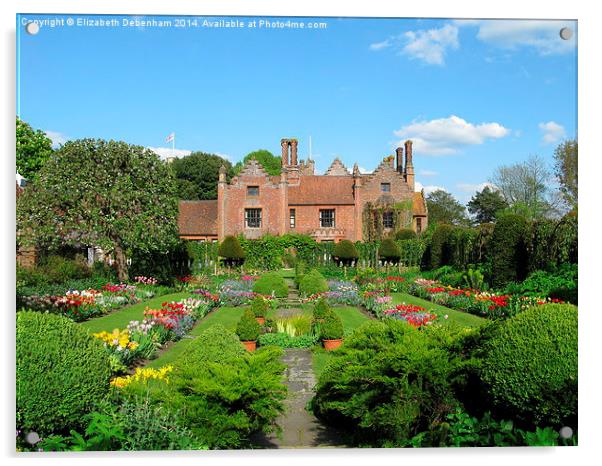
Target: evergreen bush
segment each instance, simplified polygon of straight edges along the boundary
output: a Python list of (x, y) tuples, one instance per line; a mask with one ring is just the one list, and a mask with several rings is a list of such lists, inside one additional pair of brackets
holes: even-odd
[(256, 318), (265, 318), (270, 308), (270, 302), (262, 296), (255, 296), (251, 302), (251, 310)]
[(350, 265), (354, 261), (358, 259), (359, 255), (354, 243), (348, 240), (340, 240), (335, 246), (333, 252), (333, 256), (336, 260), (341, 262), (345, 265)]
[(218, 251), (218, 255), (224, 258), (227, 265), (238, 265), (244, 261), (245, 254), (238, 240), (235, 236), (226, 236), (222, 242), (219, 246)]
[(315, 268), (312, 271), (303, 276), (299, 284), (299, 291), (302, 297), (307, 297), (318, 293), (322, 293), (328, 291), (328, 284), (324, 276), (319, 272)]
[(99, 340), (88, 334), (85, 328), (63, 317), (35, 312), (22, 311), (17, 313), (16, 336), (16, 382), (17, 426), (23, 430), (31, 430), (43, 434), (59, 431), (68, 431), (79, 426), (84, 415), (108, 393), (111, 368), (107, 352)]
[(484, 357), (480, 373), (481, 379), (494, 407), (504, 415), (519, 419), (531, 425), (548, 425), (559, 426), (574, 422), (577, 414), (578, 342), (578, 312), (575, 306), (563, 304), (548, 304), (535, 306), (499, 324), (484, 344)]
[(439, 224), (434, 231), (431, 239), (430, 260), (430, 268), (435, 269), (442, 266), (451, 265), (453, 255), (452, 253), (451, 240), (454, 230), (453, 226), (445, 224)]
[(522, 280), (526, 277), (527, 259), (527, 253), (525, 243), (525, 235), (527, 227), (527, 222), (525, 218), (521, 216), (513, 214), (508, 214), (499, 218), (495, 226), (492, 237), (490, 246), (492, 267), (491, 270), (491, 282), (494, 287), (502, 287), (511, 282), (517, 282)]
[(387, 262), (398, 263), (401, 256), (401, 251), (393, 239), (387, 238), (382, 241), (378, 250), (378, 254), (380, 259)]
[(238, 323), (236, 330), (236, 333), (241, 341), (255, 341), (258, 339), (260, 332), (260, 326), (251, 310), (248, 309), (244, 311), (243, 315)]
[(278, 297), (279, 298), (284, 298), (288, 296), (288, 287), (283, 277), (278, 272), (267, 272), (260, 277), (253, 285), (253, 291), (260, 294)]
[(343, 324), (341, 318), (336, 314), (334, 310), (329, 309), (324, 318), (324, 320), (320, 327), (320, 339), (325, 340), (334, 340), (343, 338), (344, 332)]
[(405, 240), (416, 240), (417, 236), (416, 232), (412, 229), (408, 228), (404, 228), (399, 230), (395, 233), (394, 239), (398, 241)]

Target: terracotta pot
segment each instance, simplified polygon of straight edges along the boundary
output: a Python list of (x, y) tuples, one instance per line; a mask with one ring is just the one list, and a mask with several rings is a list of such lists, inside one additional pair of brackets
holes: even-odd
[(256, 350), (257, 341), (242, 341), (243, 344), (247, 350), (251, 352)]
[(261, 325), (264, 325), (265, 323), (265, 318), (263, 317), (256, 317), (256, 321)]
[(342, 344), (343, 340), (344, 339), (335, 339), (333, 340), (323, 340), (324, 347), (327, 351), (331, 351), (337, 349)]

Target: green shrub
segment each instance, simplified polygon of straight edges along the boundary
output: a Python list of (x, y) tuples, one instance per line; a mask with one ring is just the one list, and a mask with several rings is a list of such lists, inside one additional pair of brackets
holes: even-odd
[(33, 430), (41, 434), (74, 428), (80, 425), (82, 416), (88, 412), (93, 405), (101, 400), (108, 392), (111, 372), (108, 356), (101, 342), (87, 333), (85, 329), (65, 318), (54, 315), (23, 311), (17, 314), (16, 347), (16, 367), (17, 425), (22, 429)]
[(326, 313), (326, 314), (323, 322), (320, 327), (320, 339), (325, 340), (334, 340), (343, 338), (344, 330), (342, 321), (340, 317), (331, 309)]
[(272, 295), (279, 298), (283, 298), (288, 296), (288, 287), (283, 277), (278, 272), (267, 272), (260, 277), (254, 284), (253, 289), (254, 292), (265, 295)]
[(318, 338), (314, 335), (308, 334), (292, 336), (285, 333), (266, 333), (259, 336), (258, 342), (261, 347), (270, 345), (282, 348), (311, 348), (318, 342)]
[(494, 406), (504, 414), (515, 417), (533, 425), (558, 425), (575, 417), (577, 412), (577, 307), (570, 305), (548, 304), (533, 307), (499, 324), (484, 346), (484, 358), (481, 371), (481, 378)]
[(525, 235), (527, 223), (524, 217), (512, 214), (507, 214), (498, 219), (494, 229), (490, 245), (492, 267), (491, 272), (491, 282), (494, 287), (502, 287), (511, 282), (521, 281), (525, 278), (527, 263), (527, 257), (525, 243)]
[(577, 304), (577, 295), (578, 273), (577, 264), (565, 264), (551, 271), (536, 271), (532, 273), (521, 283), (511, 283), (506, 287), (505, 292), (509, 294), (517, 294), (531, 296), (547, 296), (560, 299), (567, 301), (573, 304)]
[(320, 375), (312, 405), (314, 412), (325, 421), (346, 430), (358, 444), (368, 446), (405, 446), (404, 442), (444, 418), (457, 403), (454, 397), (450, 381), (458, 365), (458, 361), (447, 349), (440, 338), (432, 338), (428, 330), (420, 331), (403, 322), (392, 320), (366, 323), (349, 337)]
[(91, 270), (83, 260), (69, 259), (60, 256), (54, 255), (48, 257), (45, 262), (45, 264), (40, 267), (50, 283), (62, 283), (69, 280), (86, 278), (91, 276)]
[(335, 246), (333, 252), (333, 256), (336, 260), (341, 262), (346, 265), (350, 264), (358, 259), (359, 255), (354, 243), (348, 240), (340, 240)]
[(315, 269), (303, 276), (299, 284), (299, 291), (302, 297), (307, 297), (313, 295), (317, 293), (322, 293), (328, 291), (328, 284), (326, 280), (322, 274)]
[(326, 299), (321, 296), (314, 304), (313, 311), (312, 310), (311, 330), (312, 334), (319, 336), (321, 333), (321, 328), (328, 314), (331, 310), (329, 305)]
[(245, 257), (245, 254), (237, 238), (233, 236), (226, 236), (222, 242), (219, 246), (218, 251), (219, 256), (224, 258), (227, 265), (237, 265), (243, 262)]
[(286, 388), (282, 381), (284, 366), (280, 361), (282, 349), (272, 346), (261, 348), (252, 353), (245, 351), (236, 335), (217, 324), (206, 330), (187, 347), (187, 356), (174, 362), (174, 370), (166, 387), (151, 393), (154, 400), (179, 414), (180, 425), (191, 430), (195, 437), (212, 449), (230, 449), (250, 446), (249, 436), (258, 431), (270, 432), (276, 429), (275, 420), (283, 410), (282, 402), (286, 396)]
[(396, 232), (394, 237), (396, 241), (407, 240), (413, 240), (417, 239), (417, 235), (415, 231), (412, 229), (407, 228), (403, 228)]
[(401, 252), (398, 246), (393, 239), (387, 238), (382, 241), (378, 250), (378, 254), (380, 259), (384, 261), (398, 263), (401, 256)]
[(431, 239), (430, 260), (430, 265), (431, 269), (435, 269), (439, 267), (451, 264), (453, 253), (451, 245), (451, 240), (454, 230), (453, 226), (445, 224), (439, 224), (434, 231)]
[(255, 296), (251, 302), (251, 310), (255, 317), (261, 318), (265, 318), (270, 308), (270, 302), (262, 296)]
[(236, 332), (241, 341), (256, 341), (259, 335), (260, 331), (260, 326), (251, 310), (247, 309), (244, 313), (237, 325)]

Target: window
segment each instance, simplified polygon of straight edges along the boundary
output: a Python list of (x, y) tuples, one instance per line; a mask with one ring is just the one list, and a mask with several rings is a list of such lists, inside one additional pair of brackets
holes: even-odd
[(325, 228), (331, 228), (335, 227), (335, 210), (333, 209), (326, 209), (324, 210), (320, 210), (320, 227)]
[(259, 187), (257, 186), (248, 186), (247, 189), (247, 196), (259, 196)]
[(387, 192), (387, 193), (391, 191), (391, 184), (389, 183), (381, 183), (381, 191), (383, 192)]
[(290, 209), (290, 228), (295, 228), (296, 224), (296, 210), (294, 209)]
[(245, 209), (245, 224), (246, 228), (261, 228), (261, 209), (252, 208), (250, 209)]
[(394, 221), (393, 212), (384, 212), (383, 215), (383, 227), (385, 228), (389, 228), (389, 229), (394, 227)]
[(416, 231), (419, 235), (422, 231), (422, 218), (418, 217), (417, 219), (416, 217)]

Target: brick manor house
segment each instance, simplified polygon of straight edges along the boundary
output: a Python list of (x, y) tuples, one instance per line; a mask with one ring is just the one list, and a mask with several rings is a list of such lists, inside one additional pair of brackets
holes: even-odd
[(289, 233), (307, 234), (317, 241), (338, 241), (344, 239), (355, 241), (376, 239), (400, 228), (411, 228), (419, 233), (427, 227), (428, 213), (423, 192), (415, 192), (414, 168), (412, 161), (412, 141), (406, 141), (403, 147), (396, 148), (396, 156), (386, 157), (372, 173), (361, 173), (356, 162), (351, 173), (337, 157), (324, 175), (315, 175), (314, 160), (298, 160), (298, 142), (294, 139), (281, 139), (282, 171), (280, 176), (270, 176), (255, 159), (247, 162), (240, 173), (227, 182), (225, 168), (220, 169), (217, 200), (179, 201), (179, 236), (184, 239), (202, 241), (221, 241), (225, 236), (242, 234), (249, 239), (258, 238), (265, 234), (282, 235)]

